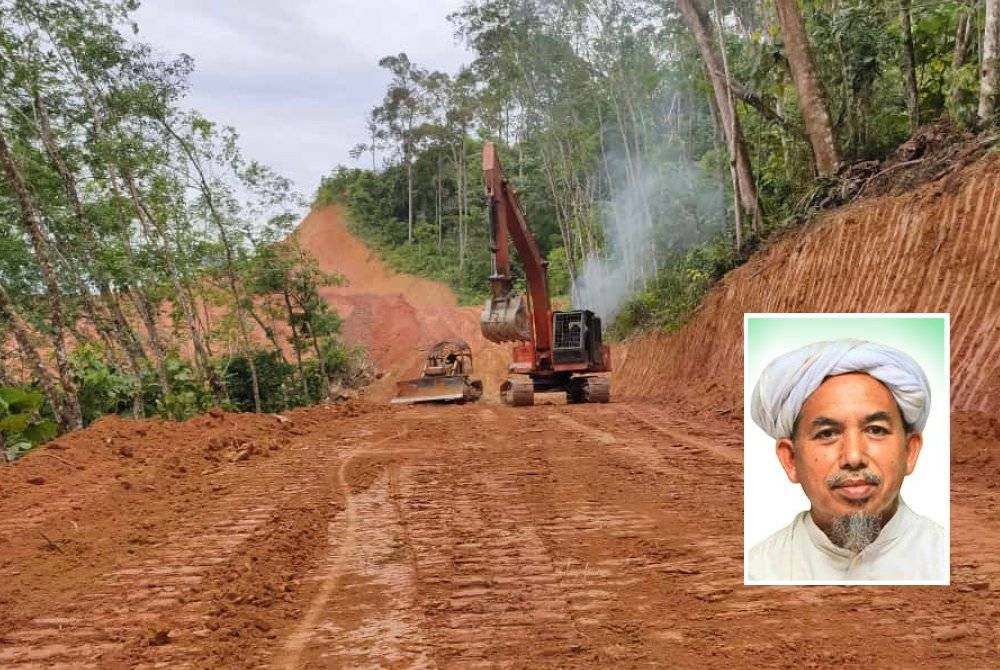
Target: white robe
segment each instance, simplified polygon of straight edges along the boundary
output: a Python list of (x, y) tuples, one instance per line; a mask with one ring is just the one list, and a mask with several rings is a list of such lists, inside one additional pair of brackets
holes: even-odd
[(747, 558), (748, 563), (747, 578), (752, 582), (805, 581), (827, 582), (840, 581), (881, 581), (931, 583), (949, 583), (949, 549), (945, 530), (935, 522), (912, 512), (901, 499), (898, 509), (873, 542), (858, 553), (836, 546), (814, 522), (808, 511), (800, 512), (791, 524), (751, 549)]

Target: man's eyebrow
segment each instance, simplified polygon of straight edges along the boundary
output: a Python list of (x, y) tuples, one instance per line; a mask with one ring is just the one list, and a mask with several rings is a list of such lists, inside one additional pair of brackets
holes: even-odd
[(892, 418), (889, 412), (885, 411), (879, 411), (868, 415), (864, 417), (863, 423), (869, 423), (879, 421), (885, 421), (891, 423)]
[(823, 416), (819, 416), (810, 421), (810, 427), (814, 428), (824, 426), (840, 427), (844, 424), (836, 420), (828, 417)]

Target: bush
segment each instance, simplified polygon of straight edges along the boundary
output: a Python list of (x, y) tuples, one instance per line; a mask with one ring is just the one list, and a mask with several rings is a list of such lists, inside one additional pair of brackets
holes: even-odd
[(44, 399), (43, 394), (33, 389), (14, 387), (2, 387), (0, 391), (0, 460), (11, 461), (20, 457), (36, 446), (55, 437), (57, 433), (56, 423), (49, 417), (43, 415)]
[(70, 359), (80, 401), (84, 424), (87, 425), (102, 415), (110, 413), (125, 413), (131, 410), (135, 396), (139, 389), (140, 380), (134, 376), (122, 373), (109, 364), (103, 348), (93, 343), (83, 343), (71, 352)]
[(176, 420), (182, 420), (206, 410), (217, 403), (204, 384), (200, 381), (190, 362), (171, 354), (165, 361), (165, 367), (171, 388), (169, 393), (165, 393), (155, 373), (149, 370), (144, 377), (144, 395), (147, 408), (155, 408), (156, 413), (165, 418)]
[[(251, 353), (257, 371), (258, 385), (262, 412), (280, 412), (289, 406), (288, 389), (294, 382), (295, 366), (281, 360), (277, 352), (270, 350), (255, 350)], [(225, 368), (225, 378), (230, 401), (236, 410), (251, 412), (255, 411), (251, 370), (246, 356), (241, 354), (230, 358)]]

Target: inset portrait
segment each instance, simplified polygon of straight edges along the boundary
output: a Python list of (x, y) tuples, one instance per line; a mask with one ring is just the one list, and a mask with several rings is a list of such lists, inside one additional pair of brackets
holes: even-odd
[(745, 584), (949, 584), (949, 450), (948, 315), (790, 314), (749, 314), (745, 316), (744, 440)]

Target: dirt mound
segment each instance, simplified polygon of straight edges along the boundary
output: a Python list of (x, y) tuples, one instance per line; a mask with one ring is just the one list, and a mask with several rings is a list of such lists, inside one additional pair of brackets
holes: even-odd
[(506, 375), (509, 348), (491, 343), (481, 336), (479, 325), (480, 307), (459, 305), (453, 292), (444, 284), (394, 272), (347, 229), (343, 211), (338, 206), (312, 211), (298, 228), (298, 235), (303, 247), (315, 257), (323, 271), (339, 273), (347, 278), (347, 285), (323, 288), (322, 295), (343, 319), (342, 333), (347, 341), (366, 347), (383, 376), (367, 393), (374, 400), (385, 401), (395, 393), (395, 381), (419, 375), (426, 349), (441, 340), (457, 338), (466, 341), (472, 348), (476, 377), (483, 379), (486, 399), (497, 400), (497, 388)]
[(908, 194), (864, 201), (821, 216), (779, 237), (712, 289), (687, 325), (675, 334), (638, 337), (616, 351), (616, 383), (619, 394), (635, 398), (671, 399), (690, 403), (693, 408), (742, 414), (742, 321), (744, 312), (951, 312), (952, 408), (958, 410), (996, 414), (1000, 409), (1000, 205), (1000, 156), (993, 156)]

